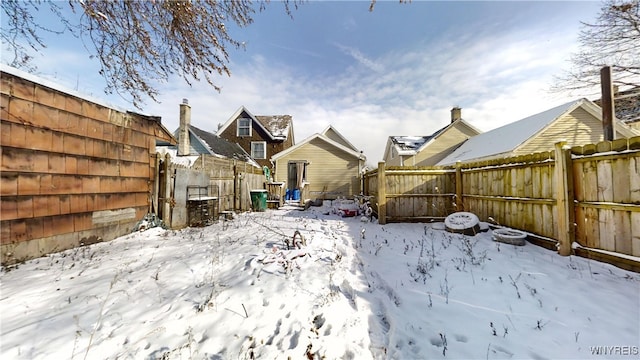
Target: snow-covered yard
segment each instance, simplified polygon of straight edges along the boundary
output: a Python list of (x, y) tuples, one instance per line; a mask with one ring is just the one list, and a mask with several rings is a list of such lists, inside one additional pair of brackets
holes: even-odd
[[(1, 359), (447, 359), (559, 359), (610, 358), (637, 359), (640, 341), (640, 275), (583, 258), (563, 257), (530, 244), (519, 247), (491, 241), (491, 231), (472, 237), (448, 233), (426, 224), (379, 224), (325, 214), (326, 208), (311, 208), (307, 211), (285, 210), (240, 214), (233, 220), (206, 227), (173, 231), (154, 228), (107, 242), (35, 259), (1, 274)], [(284, 242), (299, 230), (307, 245), (288, 251)]]

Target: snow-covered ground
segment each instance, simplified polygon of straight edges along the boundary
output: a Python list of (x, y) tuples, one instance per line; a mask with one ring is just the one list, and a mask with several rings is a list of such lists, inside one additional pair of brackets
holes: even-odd
[[(638, 359), (640, 340), (640, 275), (582, 258), (566, 257), (530, 244), (519, 247), (491, 241), (491, 231), (472, 237), (448, 233), (427, 224), (380, 224), (362, 222), (359, 217), (341, 218), (313, 206), (308, 210), (271, 210), (237, 215), (236, 219), (206, 227), (173, 231), (154, 228), (111, 241), (47, 256), (3, 271), (0, 280), (1, 359), (475, 359), (562, 359), (609, 358)], [(291, 239), (297, 229), (307, 243), (299, 249), (287, 250), (284, 240)]]

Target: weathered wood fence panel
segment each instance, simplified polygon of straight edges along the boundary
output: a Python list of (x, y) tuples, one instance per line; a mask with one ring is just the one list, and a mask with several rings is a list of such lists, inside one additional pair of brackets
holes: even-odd
[[(363, 175), (365, 195), (374, 196), (381, 223), (392, 222), (426, 221), (443, 217), (457, 210), (471, 211), (485, 221), (492, 219), (502, 225), (523, 230), (540, 236), (558, 240), (565, 250), (574, 241), (585, 247), (640, 257), (640, 137), (563, 149), (560, 143), (555, 151), (477, 163), (460, 164), (456, 167), (386, 167), (380, 162), (378, 169)], [(557, 184), (564, 178), (562, 188)], [(381, 174), (384, 181), (377, 181)], [(565, 160), (558, 163), (559, 156)]]
[(584, 155), (584, 149), (578, 147), (571, 150), (575, 155), (573, 162), (573, 173), (575, 180), (576, 241), (584, 246), (640, 257), (640, 152), (607, 153), (603, 154), (599, 153)]
[(443, 218), (454, 211), (455, 183), (455, 170), (438, 168), (422, 167), (392, 167), (385, 170), (386, 204), (388, 221), (393, 221), (397, 222), (426, 220), (434, 218)]

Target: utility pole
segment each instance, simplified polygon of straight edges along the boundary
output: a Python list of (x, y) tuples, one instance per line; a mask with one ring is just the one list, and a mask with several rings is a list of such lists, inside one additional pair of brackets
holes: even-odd
[(602, 68), (600, 73), (601, 77), (601, 84), (602, 98), (601, 102), (602, 110), (602, 116), (604, 136), (604, 141), (613, 141), (615, 138), (615, 120), (614, 97), (612, 82), (611, 67), (607, 66)]

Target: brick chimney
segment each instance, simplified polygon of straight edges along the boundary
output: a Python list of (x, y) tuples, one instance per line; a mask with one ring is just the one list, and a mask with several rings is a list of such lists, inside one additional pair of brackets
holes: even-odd
[(178, 136), (178, 156), (190, 155), (190, 147), (189, 132), (191, 113), (191, 109), (188, 103), (188, 99), (184, 99), (180, 105), (180, 122)]
[(457, 106), (456, 106), (451, 109), (451, 121), (452, 123), (456, 121), (456, 120), (460, 120), (462, 118), (461, 115), (461, 108)]

